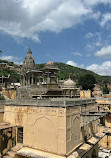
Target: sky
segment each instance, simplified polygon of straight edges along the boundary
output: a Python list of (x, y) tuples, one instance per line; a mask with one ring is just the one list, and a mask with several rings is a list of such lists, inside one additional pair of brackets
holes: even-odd
[(111, 0), (0, 0), (0, 50), (2, 50), (2, 54), (0, 55), (0, 59), (12, 61), (18, 64), (22, 64), (27, 53), (29, 48), (31, 49), (34, 59), (37, 64), (49, 62), (47, 61), (51, 60), (54, 62), (62, 62), (74, 66), (82, 68), (93, 71), (98, 74), (106, 76), (111, 76)]

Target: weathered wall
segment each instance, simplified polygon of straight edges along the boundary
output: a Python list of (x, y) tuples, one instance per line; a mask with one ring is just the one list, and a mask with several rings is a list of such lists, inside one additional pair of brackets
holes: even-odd
[(82, 158), (94, 158), (98, 157), (98, 148), (99, 150), (98, 145), (97, 143), (93, 148), (86, 153)]
[(105, 98), (99, 98), (101, 99), (97, 99), (96, 102), (99, 103), (105, 103), (103, 104), (107, 103), (111, 103), (109, 102), (111, 101)]
[(111, 129), (111, 115), (110, 117), (109, 115), (105, 117), (105, 125), (106, 127), (110, 127)]
[(15, 146), (16, 142), (16, 127), (10, 127), (8, 128), (0, 129), (0, 146), (1, 156), (6, 154), (6, 153), (11, 147)]
[(66, 146), (67, 154), (70, 152), (75, 148), (81, 143), (80, 134), (80, 127), (81, 129), (80, 124), (80, 107), (68, 107), (66, 113)]
[(3, 122), (4, 112), (0, 112), (0, 123)]
[[(97, 124), (96, 120), (82, 128), (81, 127), (81, 113), (87, 113), (90, 111), (96, 111), (96, 104), (90, 104), (90, 102), (87, 106), (85, 101), (84, 99), (84, 103), (82, 106), (64, 107), (57, 106), (53, 107), (32, 106), (26, 105), (28, 106), (20, 106), (8, 105), (4, 107), (4, 121), (9, 122), (14, 125), (21, 126), (23, 127), (23, 142), (24, 146), (26, 146), (45, 151), (58, 154), (61, 155), (65, 155), (70, 153), (71, 152), (79, 145), (84, 141), (85, 137), (88, 139), (95, 133), (97, 133)], [(10, 121), (9, 119), (10, 116)]]
[(23, 127), (24, 134), (23, 137), (23, 143), (25, 146), (29, 146), (33, 148), (36, 148), (41, 150), (48, 151), (54, 153), (65, 155), (66, 153), (66, 119), (65, 114), (66, 116), (66, 112), (65, 108), (46, 107), (22, 106), (5, 106), (4, 109), (5, 112), (4, 117), (4, 121), (9, 122), (14, 125), (21, 126)]
[(12, 100), (16, 100), (17, 93), (16, 90), (12, 89), (2, 89), (2, 92), (5, 97), (6, 95), (6, 97), (11, 99)]
[(80, 110), (82, 114), (83, 113), (96, 112), (97, 110), (97, 104), (91, 104), (85, 105), (83, 104), (80, 108), (82, 109)]
[(81, 128), (81, 141), (85, 141), (92, 137), (93, 136), (98, 132), (98, 120), (94, 120), (96, 121), (93, 121), (87, 124)]
[(91, 98), (91, 91), (89, 90), (81, 90), (80, 93), (80, 98)]
[(81, 106), (77, 107), (79, 106), (73, 107), (68, 107), (66, 111), (66, 148), (67, 154), (73, 150), (79, 145), (83, 142), (85, 141), (85, 138), (87, 140), (92, 137), (92, 136), (98, 132), (98, 124), (99, 124), (98, 120), (96, 120), (86, 124), (84, 127), (81, 127), (81, 118), (80, 114), (83, 112), (86, 113), (90, 111), (96, 111), (97, 108), (95, 103), (95, 106), (94, 104), (90, 105), (92, 104), (85, 106), (84, 105), (80, 107)]
[[(109, 134), (111, 133), (107, 134), (100, 140), (99, 145), (100, 147), (111, 150), (111, 134)], [(106, 127), (105, 127), (101, 125), (99, 125), (98, 128), (98, 132), (103, 132), (104, 131)]]
[(2, 105), (0, 105), (0, 123), (3, 122), (4, 113), (3, 108), (4, 110), (4, 106)]

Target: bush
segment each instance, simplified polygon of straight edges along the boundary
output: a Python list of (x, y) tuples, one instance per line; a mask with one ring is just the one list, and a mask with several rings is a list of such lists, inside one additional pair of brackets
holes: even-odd
[(3, 97), (0, 93), (0, 100), (5, 100), (4, 95)]

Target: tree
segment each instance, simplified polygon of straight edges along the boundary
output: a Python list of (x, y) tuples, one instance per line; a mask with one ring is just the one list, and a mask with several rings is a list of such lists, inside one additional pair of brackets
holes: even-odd
[(109, 89), (106, 84), (103, 88), (103, 94), (109, 94)]
[(91, 74), (88, 74), (84, 75), (80, 77), (78, 82), (80, 86), (81, 86), (83, 90), (88, 90), (89, 88), (92, 92), (93, 91), (94, 85), (96, 81), (95, 78), (95, 76)]

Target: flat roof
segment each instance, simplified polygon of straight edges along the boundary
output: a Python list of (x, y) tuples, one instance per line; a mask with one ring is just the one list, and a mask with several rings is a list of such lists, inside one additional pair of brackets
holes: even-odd
[(46, 98), (48, 99), (44, 98), (46, 99), (39, 99), (35, 100), (37, 99), (33, 100), (35, 99), (27, 100), (12, 100), (0, 101), (1, 106), (2, 105), (11, 106), (13, 105), (14, 106), (31, 106), (46, 107), (68, 107), (81, 106), (85, 106), (91, 104), (95, 104), (95, 98), (86, 99), (76, 98)]
[(11, 123), (6, 122), (2, 122), (1, 124), (0, 122), (0, 129), (4, 129), (12, 127), (14, 127), (14, 125), (9, 124)]
[(17, 154), (23, 156), (33, 158), (43, 157), (44, 158), (64, 158), (66, 157), (54, 154), (47, 152), (42, 151), (35, 149), (33, 149), (28, 147), (24, 147), (18, 151)]

